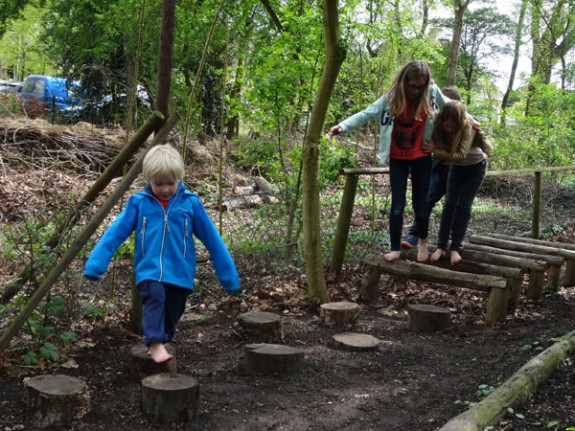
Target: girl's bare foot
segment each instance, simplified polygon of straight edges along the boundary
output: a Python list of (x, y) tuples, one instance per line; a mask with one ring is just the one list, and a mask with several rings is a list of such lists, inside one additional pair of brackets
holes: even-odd
[(429, 257), (429, 253), (427, 243), (427, 239), (420, 239), (422, 238), (418, 239), (418, 246), (417, 261), (420, 262), (425, 262), (427, 261)]
[(455, 265), (461, 262), (462, 258), (458, 251), (451, 251), (450, 254), (450, 259), (451, 265)]
[(385, 254), (384, 255), (384, 259), (389, 262), (392, 262), (399, 259), (401, 255), (401, 252), (399, 251), (391, 251)]
[(148, 352), (151, 357), (156, 363), (160, 363), (164, 362), (173, 358), (173, 355), (169, 354), (166, 349), (162, 342), (155, 342), (150, 345)]
[(439, 249), (439, 247), (431, 256), (430, 260), (433, 262), (437, 262), (444, 256), (445, 252), (443, 249)]

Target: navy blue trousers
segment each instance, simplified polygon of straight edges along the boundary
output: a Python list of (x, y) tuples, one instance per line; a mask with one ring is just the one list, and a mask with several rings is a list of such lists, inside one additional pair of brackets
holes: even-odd
[(403, 226), (404, 210), (406, 203), (406, 199), (407, 185), (409, 174), (411, 174), (412, 193), (412, 207), (414, 211), (420, 238), (426, 239), (428, 235), (429, 214), (426, 209), (426, 202), (431, 170), (431, 156), (427, 156), (411, 160), (406, 160), (391, 158), (389, 163), (390, 169), (390, 182), (392, 199), (389, 222), (389, 227), (391, 247), (391, 251), (399, 251)]
[(154, 342), (161, 342), (163, 343), (171, 341), (175, 334), (177, 325), (181, 317), (185, 310), (187, 298), (192, 291), (187, 289), (176, 286), (155, 281), (143, 281), (138, 286), (143, 305), (143, 328), (145, 344), (148, 346)]
[[(429, 218), (432, 211), (435, 206), (441, 199), (445, 195), (447, 186), (447, 180), (449, 169), (449, 165), (440, 162), (436, 159), (432, 159), (432, 164), (430, 181), (426, 201), (426, 210)], [(415, 219), (409, 229), (409, 234), (419, 238), (419, 232), (416, 220)]]
[(447, 187), (438, 236), (438, 248), (445, 250), (451, 233), (451, 241), (450, 250), (460, 252), (471, 216), (473, 202), (480, 188), (486, 172), (487, 161), (485, 158), (482, 162), (469, 166), (459, 166), (451, 165), (448, 176)]

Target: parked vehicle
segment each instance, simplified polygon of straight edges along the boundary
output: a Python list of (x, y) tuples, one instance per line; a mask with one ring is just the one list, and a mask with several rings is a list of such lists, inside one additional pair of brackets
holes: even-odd
[(23, 84), (22, 82), (5, 81), (1, 80), (0, 81), (0, 93), (14, 93), (19, 92)]
[(81, 86), (79, 82), (62, 78), (40, 75), (29, 75), (26, 79), (22, 87), (20, 94), (25, 102), (35, 99), (44, 104), (48, 110), (54, 108), (58, 111), (64, 110), (72, 106), (77, 106), (82, 104), (81, 91)]

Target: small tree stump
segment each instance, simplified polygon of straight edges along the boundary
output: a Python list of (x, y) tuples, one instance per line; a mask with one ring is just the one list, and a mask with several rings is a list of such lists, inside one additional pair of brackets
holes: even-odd
[(280, 315), (274, 313), (257, 311), (253, 311), (238, 315), (239, 331), (242, 336), (253, 342), (268, 343), (283, 342), (283, 333)]
[(451, 325), (450, 312), (448, 309), (426, 304), (408, 304), (408, 325), (409, 329), (415, 332), (429, 333), (443, 330)]
[(339, 345), (349, 350), (358, 351), (368, 351), (377, 350), (380, 343), (378, 339), (368, 334), (354, 333), (344, 333), (342, 334), (337, 334), (333, 336), (334, 341)]
[(350, 302), (335, 302), (322, 304), (320, 308), (320, 319), (326, 326), (349, 327), (353, 326), (359, 315), (360, 308), (358, 304)]
[(165, 346), (167, 351), (174, 356), (172, 359), (161, 363), (157, 363), (147, 354), (148, 348), (145, 344), (140, 343), (130, 348), (130, 362), (132, 375), (137, 381), (141, 381), (142, 379), (151, 375), (165, 373), (174, 373), (177, 371), (176, 348), (171, 344), (166, 344)]
[(275, 373), (280, 374), (288, 373), (299, 369), (303, 363), (304, 354), (303, 350), (284, 345), (272, 344), (249, 344), (244, 346), (245, 356), (245, 360), (246, 370), (251, 373), (258, 374), (271, 374)]
[(68, 427), (72, 425), (73, 421), (81, 419), (84, 415), (90, 411), (90, 395), (84, 381), (74, 377), (63, 375), (44, 375), (30, 378), (24, 381), (25, 389), (25, 425), (41, 428), (56, 427)]
[(163, 373), (149, 376), (141, 380), (141, 410), (152, 420), (161, 423), (188, 422), (197, 416), (199, 404), (199, 384), (197, 380), (190, 376), (176, 373)]

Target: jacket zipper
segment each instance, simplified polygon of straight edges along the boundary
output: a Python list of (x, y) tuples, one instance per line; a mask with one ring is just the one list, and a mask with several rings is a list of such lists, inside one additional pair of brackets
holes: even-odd
[(187, 219), (185, 219), (184, 225), (184, 229), (183, 248), (183, 255), (184, 259), (186, 259), (187, 253), (187, 241), (189, 224), (189, 220)]
[(146, 229), (147, 217), (143, 217), (142, 221), (141, 236), (141, 250), (142, 256), (145, 256), (145, 237)]

